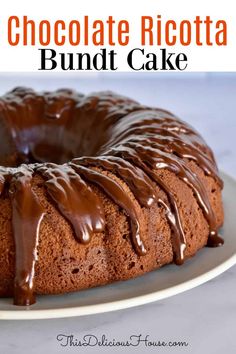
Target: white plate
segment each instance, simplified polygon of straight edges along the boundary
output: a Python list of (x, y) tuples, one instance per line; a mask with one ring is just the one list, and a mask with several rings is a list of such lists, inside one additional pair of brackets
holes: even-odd
[(124, 281), (101, 287), (64, 295), (38, 296), (37, 303), (28, 308), (24, 307), (19, 307), (12, 305), (12, 299), (0, 299), (0, 319), (34, 319), (66, 317), (87, 315), (127, 308), (148, 303), (174, 295), (190, 289), (199, 285), (215, 277), (225, 271), (236, 263), (236, 236), (235, 238), (236, 222), (235, 214), (236, 206), (236, 182), (229, 176), (222, 174), (225, 183), (224, 190), (225, 223), (222, 232), (225, 242), (224, 247), (214, 248), (205, 248), (197, 253), (198, 254), (182, 266), (169, 265), (132, 280)]

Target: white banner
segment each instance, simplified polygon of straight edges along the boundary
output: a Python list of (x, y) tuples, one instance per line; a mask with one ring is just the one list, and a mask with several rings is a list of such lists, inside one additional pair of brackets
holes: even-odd
[(188, 0), (128, 1), (87, 0), (83, 2), (77, 0), (59, 1), (40, 1), (17, 0), (7, 3), (0, 11), (0, 71), (4, 72), (15, 71), (23, 72), (42, 71), (49, 72), (53, 71), (72, 72), (110, 71), (163, 72), (194, 71), (236, 71), (236, 12), (233, 0), (219, 1), (213, 1), (199, 0), (193, 3)]

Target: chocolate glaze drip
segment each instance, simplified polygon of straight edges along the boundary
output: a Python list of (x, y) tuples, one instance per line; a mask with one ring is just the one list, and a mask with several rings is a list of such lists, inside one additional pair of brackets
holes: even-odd
[(50, 195), (54, 201), (62, 215), (72, 224), (76, 237), (78, 241), (85, 244), (89, 242), (93, 233), (96, 232), (101, 232), (104, 228), (105, 221), (102, 204), (96, 195), (91, 189), (71, 167), (67, 165), (61, 165), (61, 166), (51, 163), (47, 163), (36, 168), (36, 171), (46, 178), (46, 187)]
[[(175, 264), (182, 264), (184, 260), (184, 251), (186, 247), (186, 242), (179, 215), (178, 208), (172, 193), (168, 189), (164, 182), (158, 179), (156, 175), (144, 165), (141, 161), (134, 157), (130, 159), (134, 165), (128, 162), (128, 154), (124, 159), (117, 157), (111, 156), (99, 158), (83, 158), (71, 160), (74, 162), (91, 166), (101, 167), (118, 175), (125, 181), (141, 205), (148, 207), (150, 207), (155, 200), (159, 205), (163, 206), (166, 211), (167, 218), (174, 234), (172, 245), (175, 257)], [(150, 178), (157, 182), (167, 194), (173, 211), (169, 207), (164, 200), (157, 195), (154, 185)], [(137, 178), (140, 172), (142, 179)], [(142, 167), (140, 169), (136, 166)], [(146, 175), (143, 171), (147, 172)]]
[(139, 255), (146, 255), (146, 249), (142, 240), (140, 226), (139, 222), (139, 218), (134, 206), (133, 201), (129, 198), (127, 194), (123, 188), (111, 178), (91, 169), (71, 163), (70, 165), (80, 174), (87, 180), (97, 185), (102, 188), (105, 193), (108, 194), (111, 199), (122, 208), (126, 211), (127, 215), (131, 218), (132, 240), (133, 244), (136, 251)]
[(147, 175), (140, 169), (127, 161), (121, 158), (113, 156), (102, 156), (93, 158), (89, 157), (85, 157), (74, 159), (73, 158), (72, 162), (79, 165), (88, 166), (92, 166), (99, 167), (103, 169), (111, 172), (123, 179), (129, 187), (141, 205), (145, 207), (150, 207), (156, 198), (154, 187), (151, 181)]
[[(173, 242), (175, 245), (174, 250), (178, 249), (180, 251), (175, 252), (178, 260), (177, 263), (181, 264), (184, 259), (183, 255), (180, 250), (184, 249), (183, 244), (185, 244), (185, 238), (182, 230), (178, 208), (174, 196), (169, 187), (164, 184), (164, 182), (152, 171), (165, 168), (173, 172), (191, 188), (208, 222), (210, 230), (209, 234), (211, 239), (216, 239), (217, 230), (215, 217), (209, 201), (207, 193), (204, 186), (198, 176), (190, 170), (184, 160), (180, 160), (177, 156), (168, 153), (164, 153), (160, 150), (147, 147), (144, 150), (142, 146), (132, 145), (127, 143), (124, 149), (120, 148), (112, 150), (112, 153), (123, 157), (126, 161), (130, 161), (145, 171), (166, 193), (173, 210), (173, 214), (171, 219), (175, 219), (175, 225), (179, 225), (178, 228), (174, 227), (174, 231), (177, 236)], [(156, 157), (155, 152), (158, 152), (158, 157)], [(175, 244), (179, 240), (178, 245)], [(172, 228), (174, 226), (172, 222)]]
[[(107, 92), (103, 92), (85, 96), (66, 89), (39, 94), (30, 89), (17, 88), (0, 99), (0, 164), (5, 167), (0, 167), (0, 194), (6, 185), (10, 185), (9, 193), (11, 198), (13, 214), (12, 218), (14, 239), (16, 251), (14, 291), (14, 303), (20, 305), (34, 304), (34, 275), (40, 224), (43, 218), (44, 211), (32, 187), (33, 173), (40, 174), (44, 179), (47, 192), (62, 215), (66, 218), (73, 228), (76, 240), (81, 243), (88, 243), (94, 233), (103, 232), (105, 225), (105, 217), (101, 201), (90, 185), (95, 185), (105, 193), (118, 205), (122, 208), (130, 220), (131, 232), (131, 239), (134, 249), (138, 255), (145, 255), (147, 251), (144, 244), (137, 209), (133, 200), (127, 194), (121, 185), (109, 173), (114, 174), (126, 183), (136, 199), (143, 208), (150, 208), (153, 202), (164, 208), (172, 233), (172, 245), (175, 264), (183, 264), (186, 242), (175, 192), (164, 181), (159, 172), (166, 169), (175, 174), (190, 187), (209, 226), (208, 246), (215, 247), (223, 244), (223, 240), (217, 235), (217, 225), (205, 186), (200, 179), (190, 168), (187, 162), (193, 160), (205, 174), (214, 178), (222, 189), (223, 185), (219, 177), (213, 153), (194, 129), (168, 112), (160, 109), (145, 107), (130, 99)], [(164, 199), (159, 190), (165, 193)]]
[(35, 303), (34, 288), (34, 281), (35, 265), (37, 258), (37, 248), (39, 236), (39, 228), (44, 214), (44, 210), (39, 203), (35, 194), (32, 189), (31, 183), (33, 171), (30, 166), (22, 165), (17, 169), (8, 169), (6, 172), (6, 178), (11, 177), (9, 193), (10, 195), (12, 206), (12, 213), (13, 233), (14, 237), (16, 258), (14, 288), (14, 304), (19, 305), (29, 305)]
[(165, 183), (162, 179), (161, 179), (148, 167), (134, 154), (132, 156), (127, 150), (120, 154), (120, 151), (113, 151), (114, 155), (116, 153), (120, 156), (127, 161), (131, 161), (135, 166), (139, 166), (153, 181), (157, 183), (166, 194), (169, 202), (170, 206), (158, 195), (156, 198), (159, 204), (165, 208), (167, 217), (168, 220), (173, 233), (172, 241), (172, 245), (174, 254), (174, 259), (175, 263), (179, 265), (184, 262), (184, 251), (186, 247), (186, 241), (182, 226), (181, 220), (178, 207), (173, 193)]

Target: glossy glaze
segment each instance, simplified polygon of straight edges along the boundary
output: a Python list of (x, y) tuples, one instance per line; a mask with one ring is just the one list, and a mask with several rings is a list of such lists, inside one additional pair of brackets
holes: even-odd
[[(97, 195), (92, 190), (89, 184), (94, 184), (123, 209), (130, 220), (131, 234), (131, 241), (138, 256), (144, 256), (147, 251), (142, 238), (142, 232), (135, 203), (128, 195), (120, 183), (103, 171), (107, 171), (124, 181), (142, 207), (149, 208), (154, 202), (164, 208), (172, 231), (172, 247), (176, 264), (183, 264), (186, 245), (186, 241), (181, 221), (178, 204), (174, 193), (156, 171), (166, 169), (174, 173), (191, 188), (202, 211), (209, 225), (209, 236), (208, 245), (213, 247), (223, 244), (223, 240), (218, 236), (215, 217), (204, 185), (200, 179), (188, 166), (187, 161), (192, 159), (201, 167), (205, 174), (211, 176), (222, 186), (212, 152), (195, 130), (168, 112), (160, 109), (146, 107), (124, 97), (108, 92), (103, 92), (84, 96), (69, 90), (59, 90), (55, 92), (39, 94), (29, 89), (17, 88), (0, 99), (0, 138), (2, 148), (0, 154), (0, 192), (7, 185), (11, 185), (9, 190), (13, 211), (12, 223), (16, 252), (16, 267), (14, 287), (14, 304), (27, 305), (34, 303), (34, 270), (37, 259), (37, 248), (40, 224), (45, 212), (41, 206), (31, 186), (33, 175), (38, 173), (44, 178), (46, 190), (57, 208), (73, 227), (76, 239), (82, 243), (88, 243), (93, 234), (104, 230), (105, 220), (102, 204)], [(156, 184), (165, 192), (166, 198), (162, 198), (157, 192)]]

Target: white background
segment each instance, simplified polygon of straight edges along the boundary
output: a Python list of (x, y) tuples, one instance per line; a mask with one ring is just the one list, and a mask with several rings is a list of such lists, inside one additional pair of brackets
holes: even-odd
[[(82, 21), (84, 15), (89, 15), (90, 20), (101, 19), (105, 21), (109, 15), (113, 15), (115, 20), (127, 19), (130, 23), (130, 42), (128, 47), (110, 47), (118, 53), (118, 62), (120, 71), (131, 71), (126, 62), (127, 53), (132, 49), (136, 47), (140, 47), (140, 16), (153, 16), (155, 19), (158, 14), (162, 15), (163, 20), (173, 19), (178, 22), (184, 19), (193, 20), (198, 15), (204, 19), (206, 15), (210, 15), (213, 21), (223, 19), (227, 21), (228, 27), (228, 43), (227, 47), (223, 46), (206, 46), (198, 47), (194, 44), (188, 47), (179, 46), (169, 47), (168, 51), (173, 52), (183, 52), (187, 54), (188, 58), (188, 71), (236, 71), (236, 21), (235, 0), (199, 0), (194, 2), (187, 0), (157, 0), (133, 1), (121, 0), (117, 1), (105, 0), (90, 0), (83, 1), (73, 0), (54, 1), (42, 0), (38, 1), (20, 0), (7, 1), (1, 8), (0, 17), (0, 71), (37, 71), (40, 65), (40, 56), (38, 48), (42, 46), (28, 47), (19, 46), (11, 47), (7, 41), (7, 21), (10, 16), (20, 16), (27, 15), (29, 19), (33, 19), (37, 23), (43, 19), (54, 21), (58, 19), (63, 19), (67, 21), (75, 19)], [(86, 47), (80, 46), (73, 48), (66, 46), (57, 48), (51, 45), (50, 48), (55, 48), (59, 52), (89, 52), (92, 54), (99, 52), (99, 47)], [(160, 53), (157, 46), (152, 47), (145, 47), (146, 52)]]

